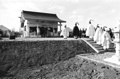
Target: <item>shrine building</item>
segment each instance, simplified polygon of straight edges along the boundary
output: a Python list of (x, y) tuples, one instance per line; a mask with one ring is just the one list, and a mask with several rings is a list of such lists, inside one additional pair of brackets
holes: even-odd
[[(23, 10), (21, 13), (21, 17), (19, 17), (20, 19), (20, 24), (21, 30), (23, 34), (22, 36), (25, 37), (45, 37), (58, 36), (60, 35), (59, 32), (61, 32), (61, 27), (63, 22), (64, 24), (66, 21), (59, 19), (56, 14), (49, 13), (37, 12), (31, 11), (27, 11)], [(60, 29), (60, 30), (58, 33), (58, 26)]]

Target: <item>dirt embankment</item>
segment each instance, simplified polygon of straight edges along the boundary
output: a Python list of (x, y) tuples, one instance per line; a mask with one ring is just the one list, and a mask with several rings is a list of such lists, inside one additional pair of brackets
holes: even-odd
[(50, 40), (51, 41), (1, 41), (0, 44), (0, 76), (1, 78), (5, 77), (9, 78), (13, 78), (19, 73), (23, 70), (35, 68), (40, 67), (44, 65), (58, 63), (58, 62), (67, 60), (75, 56), (75, 55), (90, 52), (88, 53), (92, 52), (92, 53), (94, 52), (86, 43), (81, 40), (75, 40), (77, 41), (72, 40), (68, 41), (68, 40), (54, 41)]
[(120, 73), (119, 69), (116, 69), (107, 65), (91, 61), (87, 59), (81, 58), (76, 57), (76, 55), (81, 54), (94, 53), (95, 51), (89, 47), (86, 43), (81, 40), (79, 40), (73, 41), (75, 40), (70, 41), (64, 40), (66, 41), (59, 41), (55, 40), (53, 41), (8, 41), (0, 42), (0, 79), (120, 79)]

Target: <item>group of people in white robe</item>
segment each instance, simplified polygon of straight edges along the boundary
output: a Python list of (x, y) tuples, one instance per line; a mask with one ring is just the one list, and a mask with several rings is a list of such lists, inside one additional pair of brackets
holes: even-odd
[[(108, 51), (109, 47), (110, 49), (110, 44), (113, 43), (113, 36), (115, 35), (111, 35), (114, 33), (111, 32), (110, 34), (110, 28), (107, 28), (107, 26), (101, 27), (100, 26), (98, 23), (96, 29), (95, 28), (92, 24), (92, 21), (94, 20), (90, 20), (89, 23), (89, 27), (88, 25), (85, 35), (86, 33), (86, 36), (93, 40), (95, 42), (97, 42), (95, 43), (104, 47), (102, 48), (106, 51)], [(74, 27), (73, 30), (72, 34), (73, 32), (73, 37), (76, 39), (79, 37), (80, 33), (78, 26), (78, 24), (80, 23), (76, 22)], [(67, 39), (69, 36), (69, 30), (67, 26), (65, 24), (65, 26), (61, 33), (61, 37), (62, 35), (64, 39)]]
[(92, 20), (89, 21), (89, 26), (87, 27), (86, 36), (87, 36), (91, 39), (95, 41), (93, 42), (97, 42), (95, 43), (104, 47), (102, 48), (106, 51), (108, 51), (109, 47), (110, 49), (110, 44), (113, 42), (111, 37), (108, 31), (109, 31), (109, 27), (108, 29), (107, 26), (101, 27), (100, 26), (98, 23), (96, 30), (92, 24)]

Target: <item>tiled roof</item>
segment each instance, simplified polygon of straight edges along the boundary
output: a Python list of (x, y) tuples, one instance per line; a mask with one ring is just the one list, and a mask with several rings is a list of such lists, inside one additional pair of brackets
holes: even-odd
[(56, 14), (46, 13), (39, 12), (29, 11), (24, 11), (23, 9), (22, 13), (24, 18), (27, 19), (33, 19), (44, 20), (53, 21), (62, 22), (66, 22), (66, 21), (59, 19)]

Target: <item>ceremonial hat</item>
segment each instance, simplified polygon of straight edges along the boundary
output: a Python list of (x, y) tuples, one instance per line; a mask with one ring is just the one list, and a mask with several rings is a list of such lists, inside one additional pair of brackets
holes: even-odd
[(88, 21), (91, 22), (95, 20), (91, 19)]
[(106, 26), (105, 31), (109, 31), (109, 27), (108, 29)]
[(77, 22), (76, 21), (75, 25), (79, 24), (78, 25), (80, 24)]

